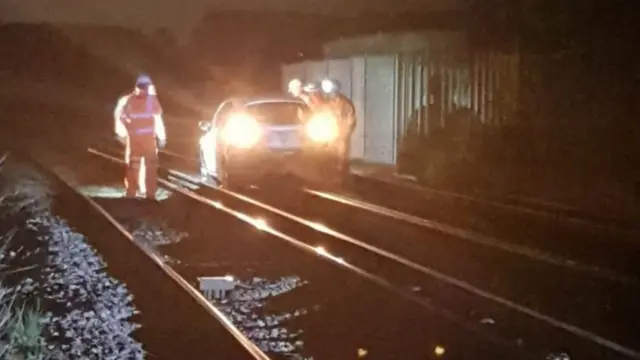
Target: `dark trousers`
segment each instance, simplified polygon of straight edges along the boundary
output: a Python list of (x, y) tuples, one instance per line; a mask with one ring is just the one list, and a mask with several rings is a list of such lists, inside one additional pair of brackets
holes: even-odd
[(129, 159), (127, 163), (127, 169), (125, 172), (125, 186), (127, 190), (126, 197), (135, 197), (139, 189), (140, 168), (144, 158), (145, 186), (147, 194), (147, 198), (155, 199), (157, 187), (158, 157), (158, 150), (156, 144), (155, 137), (150, 136), (136, 137), (129, 140), (128, 149)]
[(128, 159), (125, 177), (126, 193), (126, 197), (135, 197), (139, 189), (139, 180), (142, 162), (144, 159), (145, 181), (145, 186), (147, 198), (155, 198), (156, 190), (158, 160), (156, 139), (154, 134), (139, 134), (128, 137), (127, 149)]
[(349, 166), (350, 162), (350, 156), (351, 140), (354, 129), (353, 127), (346, 130), (342, 137), (341, 141), (341, 145), (339, 148), (340, 166), (340, 170), (346, 174), (348, 174), (350, 170)]
[(144, 158), (145, 172), (145, 179), (146, 197), (154, 200), (157, 189), (157, 175), (158, 161), (157, 154), (146, 154), (143, 156), (133, 153), (130, 157), (129, 163), (127, 164), (125, 186), (126, 184), (126, 197), (135, 197), (139, 189), (139, 179), (142, 161)]

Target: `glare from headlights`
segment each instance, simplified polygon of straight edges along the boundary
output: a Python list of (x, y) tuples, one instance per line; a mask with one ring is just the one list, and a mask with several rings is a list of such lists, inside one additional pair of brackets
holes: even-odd
[(248, 114), (238, 113), (230, 116), (222, 131), (222, 138), (227, 144), (241, 148), (249, 148), (255, 145), (259, 141), (262, 134), (262, 130), (257, 120)]
[(339, 130), (337, 120), (335, 117), (329, 114), (317, 114), (312, 116), (306, 125), (306, 132), (308, 137), (315, 142), (329, 142), (335, 140), (339, 134)]

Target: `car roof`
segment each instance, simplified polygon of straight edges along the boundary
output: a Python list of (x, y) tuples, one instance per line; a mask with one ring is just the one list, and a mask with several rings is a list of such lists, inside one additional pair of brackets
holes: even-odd
[(272, 96), (264, 96), (242, 97), (232, 97), (225, 100), (225, 102), (230, 102), (236, 105), (243, 106), (247, 106), (259, 104), (272, 103), (295, 103), (305, 105), (305, 103), (301, 100), (290, 96), (280, 95), (276, 95)]

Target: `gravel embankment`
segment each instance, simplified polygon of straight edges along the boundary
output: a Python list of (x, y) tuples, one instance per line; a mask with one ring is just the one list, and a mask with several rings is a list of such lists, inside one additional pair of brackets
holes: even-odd
[[(6, 256), (2, 256), (2, 280), (7, 294), (13, 301), (13, 309), (31, 309), (29, 313), (32, 318), (37, 317), (37, 321), (31, 321), (29, 332), (38, 334), (37, 341), (28, 347), (16, 346), (14, 356), (41, 359), (143, 359), (145, 355), (141, 344), (131, 336), (138, 326), (129, 320), (136, 312), (131, 295), (123, 283), (109, 275), (107, 264), (88, 243), (84, 235), (74, 231), (59, 217), (52, 212), (53, 197), (56, 192), (55, 185), (30, 165), (13, 159), (7, 159), (0, 170), (0, 234), (8, 234), (2, 237), (2, 247)], [(4, 342), (11, 344), (11, 334), (3, 331)]]

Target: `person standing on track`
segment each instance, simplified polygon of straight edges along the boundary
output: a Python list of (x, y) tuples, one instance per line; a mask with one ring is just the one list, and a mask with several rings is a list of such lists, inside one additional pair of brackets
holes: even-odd
[[(322, 95), (320, 85), (312, 82), (305, 84), (304, 85), (300, 79), (292, 79), (288, 85), (288, 92), (294, 97), (304, 102), (312, 113), (319, 113), (326, 112), (327, 108), (326, 107), (327, 103)], [(303, 119), (307, 116), (305, 111), (299, 110), (299, 118)]]
[(306, 95), (306, 102), (312, 111), (319, 113), (327, 111), (329, 104), (323, 96), (321, 90), (320, 84), (313, 82), (311, 82), (304, 85), (303, 90)]
[(138, 77), (133, 92), (120, 98), (114, 112), (115, 120), (115, 131), (120, 141), (126, 145), (125, 155), (126, 171), (125, 177), (126, 197), (135, 197), (140, 187), (141, 168), (144, 168), (144, 186), (147, 198), (155, 200), (157, 186), (158, 148), (164, 148), (166, 144), (166, 134), (162, 114), (162, 108), (158, 100), (154, 85), (149, 76), (143, 74)]
[(356, 119), (355, 108), (353, 102), (339, 91), (339, 84), (336, 80), (324, 79), (321, 84), (321, 88), (326, 97), (326, 102), (331, 111), (339, 120), (340, 133), (341, 133), (337, 151), (340, 159), (340, 170), (345, 173), (349, 173), (349, 162), (351, 138), (356, 126)]
[(324, 102), (322, 97), (320, 93), (320, 89), (319, 84), (311, 82), (304, 85), (300, 79), (294, 79), (289, 82), (288, 87), (288, 92), (294, 97), (303, 101), (312, 109), (317, 109), (322, 106)]
[(287, 91), (294, 97), (298, 99), (300, 99), (306, 103), (308, 102), (307, 96), (306, 95), (303, 90), (303, 84), (301, 80), (296, 78), (289, 81)]

